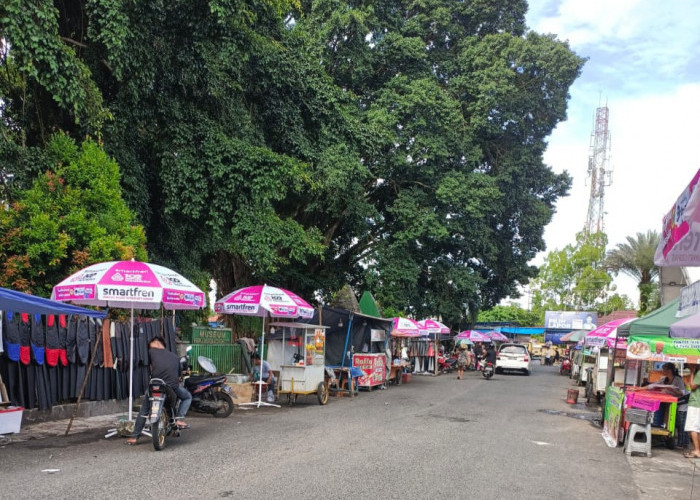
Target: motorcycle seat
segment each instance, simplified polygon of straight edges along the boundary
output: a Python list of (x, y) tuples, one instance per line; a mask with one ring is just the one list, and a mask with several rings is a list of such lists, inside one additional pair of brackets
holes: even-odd
[(194, 387), (202, 383), (210, 381), (216, 382), (220, 382), (225, 381), (226, 377), (224, 376), (201, 375), (189, 376), (184, 382), (185, 387)]

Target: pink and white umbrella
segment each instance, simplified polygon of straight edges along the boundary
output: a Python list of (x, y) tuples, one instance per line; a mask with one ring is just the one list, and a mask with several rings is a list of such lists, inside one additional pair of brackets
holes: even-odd
[(475, 330), (466, 330), (459, 333), (455, 338), (457, 340), (461, 339), (465, 339), (469, 340), (473, 342), (491, 342), (490, 338), (482, 333)]
[(487, 331), (485, 332), (480, 332), (482, 333), (491, 339), (492, 341), (497, 342), (509, 342), (510, 340), (508, 337), (499, 332), (495, 331)]
[[(259, 316), (263, 318), (263, 323), (261, 337), (261, 346), (265, 344), (265, 316), (281, 318), (295, 318), (300, 317), (308, 319), (312, 318), (314, 314), (314, 309), (310, 304), (294, 293), (284, 289), (265, 285), (246, 287), (232, 292), (215, 302), (214, 307), (215, 311), (219, 313), (253, 316)], [(258, 407), (263, 406), (271, 406), (278, 407), (280, 406), (262, 401), (262, 384), (258, 384), (258, 401), (254, 403), (242, 403), (245, 404), (252, 404)]]
[(391, 336), (400, 337), (419, 337), (427, 335), (427, 330), (419, 322), (409, 318), (395, 317), (393, 319)]
[(167, 268), (154, 264), (132, 260), (105, 262), (91, 265), (75, 273), (53, 287), (51, 298), (58, 301), (69, 301), (75, 304), (130, 309), (131, 311), (129, 379), (129, 420), (132, 420), (134, 325), (134, 309), (156, 309), (162, 306), (170, 310), (194, 310), (206, 307), (205, 293), (178, 273)]
[(421, 322), (419, 322), (422, 326), (428, 333), (437, 334), (446, 334), (450, 332), (450, 328), (440, 322), (436, 320), (430, 319), (426, 319)]
[(58, 301), (69, 301), (80, 305), (103, 306), (128, 309), (158, 309), (162, 304), (165, 309), (200, 309), (206, 306), (205, 293), (181, 275), (167, 268), (154, 264), (135, 261), (117, 261), (93, 264), (75, 273), (54, 286), (51, 298)]
[[(631, 318), (610, 321), (590, 331), (584, 338), (584, 344), (587, 346), (596, 346), (600, 347), (606, 345), (611, 348), (614, 346), (617, 338), (617, 330), (619, 326), (633, 320)], [(622, 338), (618, 342), (618, 348), (621, 348)]]
[(299, 296), (285, 289), (263, 285), (242, 288), (230, 293), (214, 303), (214, 310), (219, 313), (255, 316), (267, 316), (293, 318), (300, 317), (308, 319), (314, 316), (314, 308)]

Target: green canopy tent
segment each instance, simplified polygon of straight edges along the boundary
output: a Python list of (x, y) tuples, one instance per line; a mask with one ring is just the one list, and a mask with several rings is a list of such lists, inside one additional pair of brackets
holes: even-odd
[(675, 300), (667, 304), (645, 316), (624, 324), (618, 327), (618, 337), (628, 337), (634, 335), (658, 335), (669, 336), (670, 325), (678, 321), (676, 315), (680, 298)]
[(359, 302), (359, 306), (361, 313), (367, 315), (375, 317), (382, 317), (377, 304), (374, 298), (370, 292), (366, 291), (362, 295)]

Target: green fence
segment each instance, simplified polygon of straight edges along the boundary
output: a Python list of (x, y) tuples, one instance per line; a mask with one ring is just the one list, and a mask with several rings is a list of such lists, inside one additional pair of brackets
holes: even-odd
[(191, 364), (194, 370), (202, 372), (205, 371), (200, 368), (197, 358), (203, 356), (212, 359), (219, 373), (247, 373), (242, 356), (240, 344), (192, 344), (192, 348), (189, 354)]

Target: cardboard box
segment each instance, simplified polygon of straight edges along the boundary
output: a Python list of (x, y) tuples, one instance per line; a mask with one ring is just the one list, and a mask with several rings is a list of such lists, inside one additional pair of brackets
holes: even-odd
[[(252, 401), (253, 395), (253, 385), (250, 383), (234, 384), (236, 383), (226, 383), (232, 390), (236, 398), (233, 399), (235, 405), (237, 406), (243, 403), (248, 403)], [(257, 401), (257, 392), (255, 395)], [(263, 393), (263, 399), (265, 396)]]
[(23, 412), (24, 407), (10, 407), (5, 409), (0, 409), (0, 434), (19, 433), (20, 431)]

